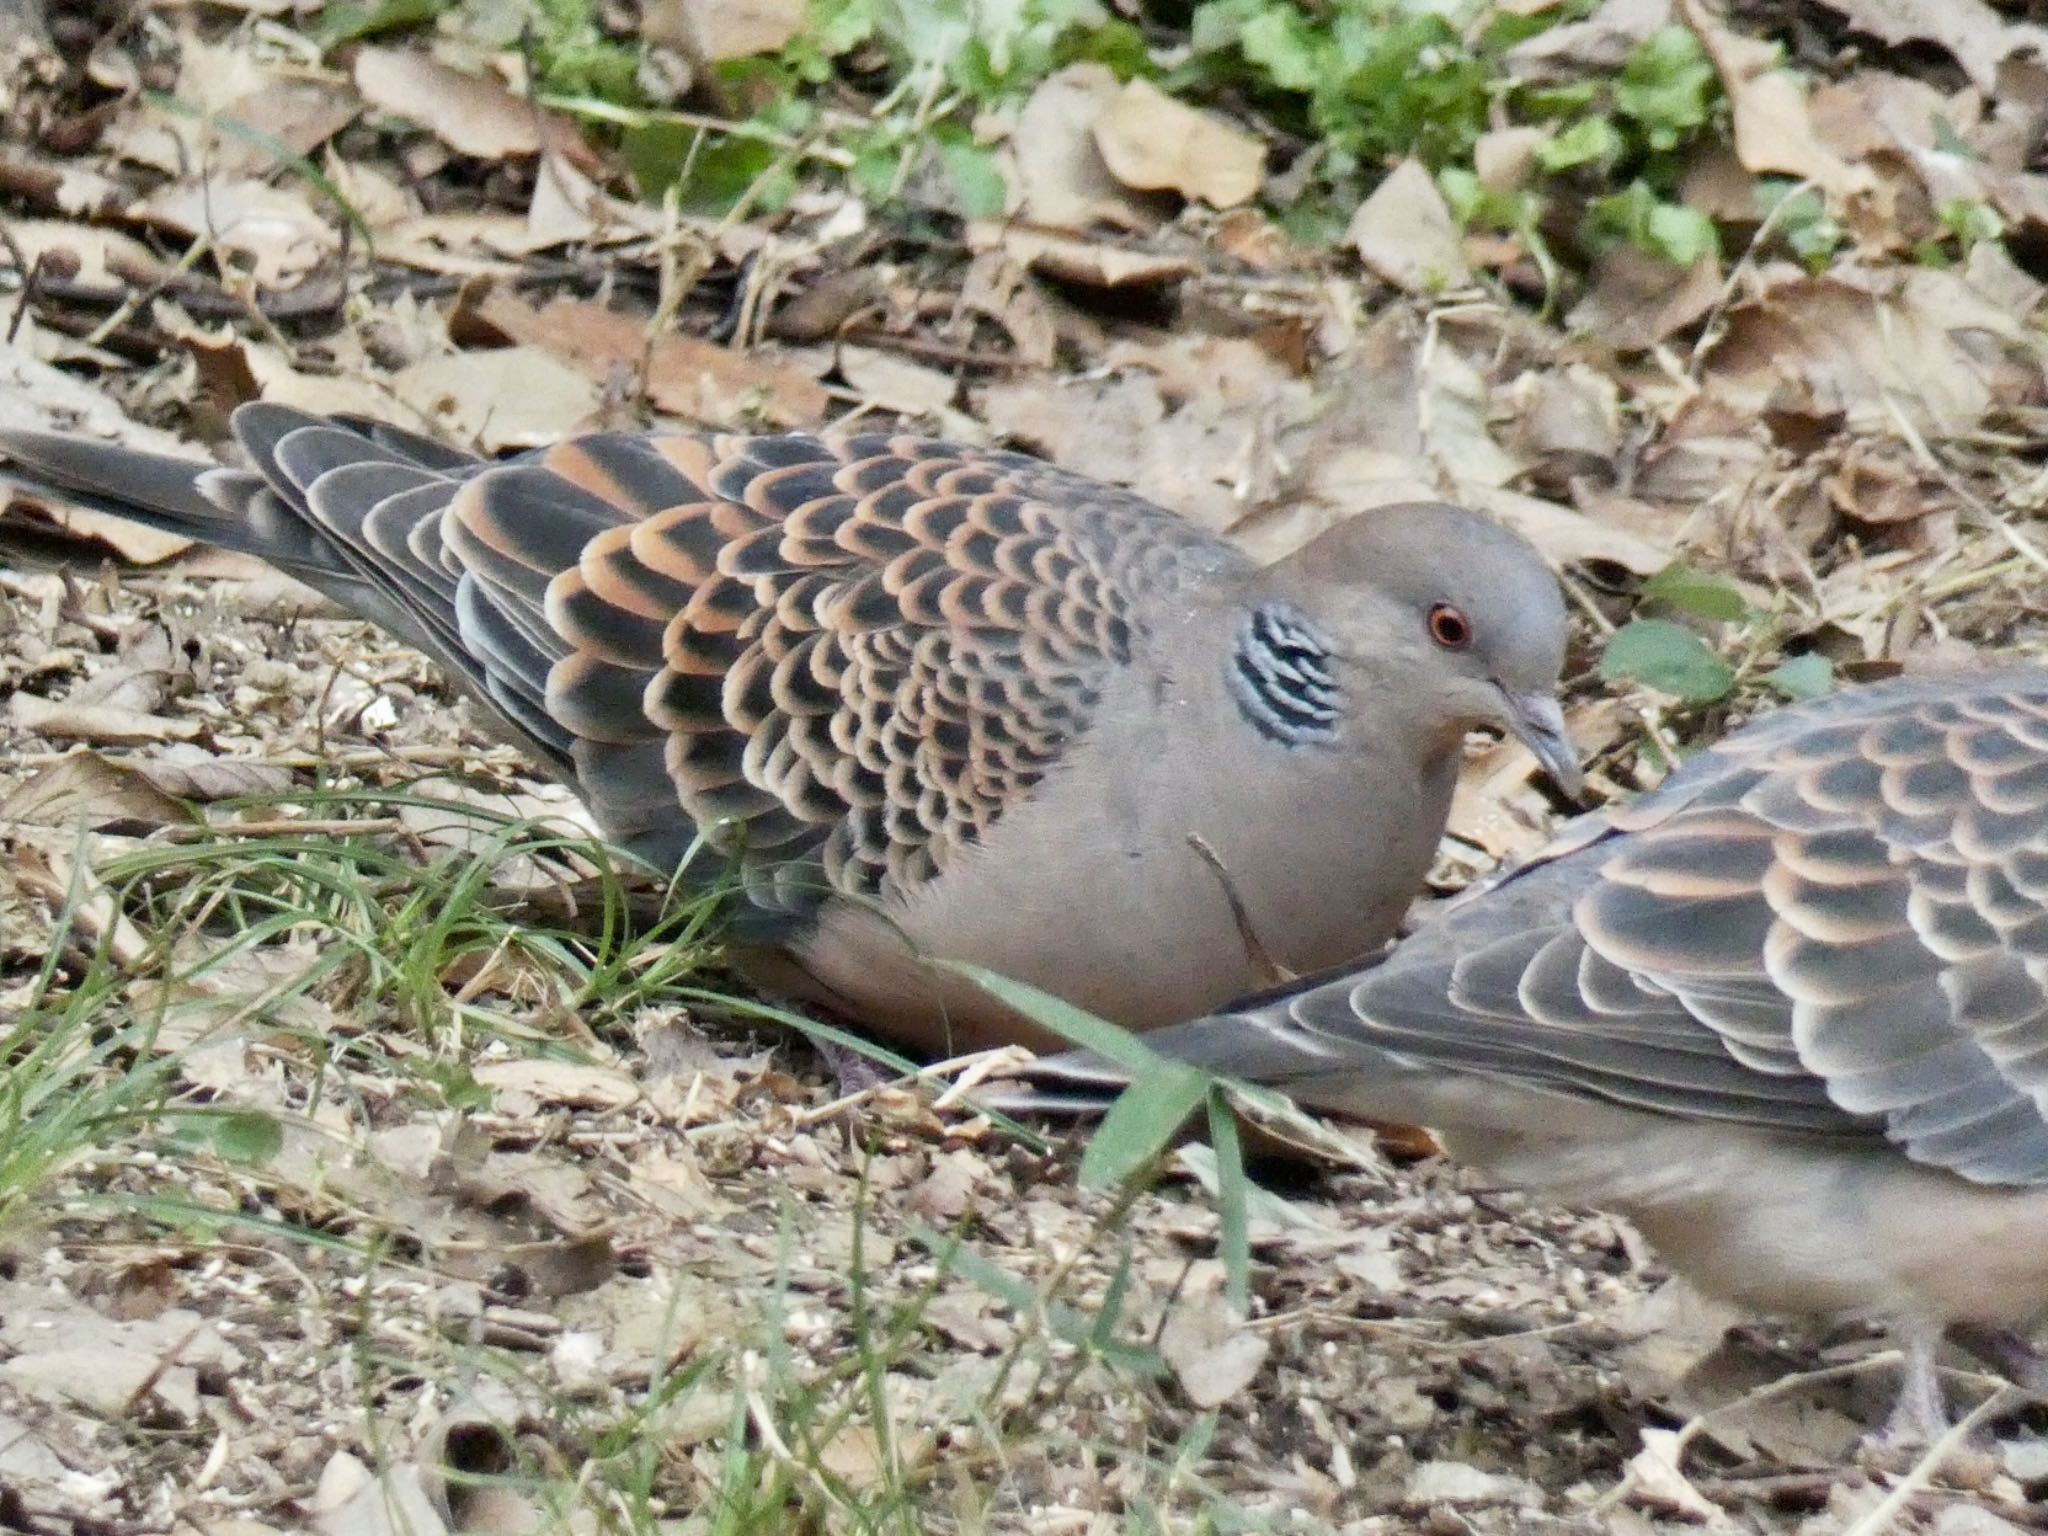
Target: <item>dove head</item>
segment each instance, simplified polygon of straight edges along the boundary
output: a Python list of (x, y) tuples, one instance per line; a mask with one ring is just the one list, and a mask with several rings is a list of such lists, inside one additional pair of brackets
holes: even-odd
[(1297, 693), (1320, 702), (1328, 719), (1342, 721), (1346, 693), (1371, 698), (1439, 749), (1452, 750), (1468, 729), (1492, 726), (1521, 738), (1564, 791), (1576, 796), (1583, 779), (1557, 697), (1567, 638), (1567, 616), (1558, 583), (1533, 546), (1518, 535), (1475, 512), (1437, 502), (1375, 508), (1334, 527), (1262, 573), (1259, 600), (1234, 660), (1240, 702)]

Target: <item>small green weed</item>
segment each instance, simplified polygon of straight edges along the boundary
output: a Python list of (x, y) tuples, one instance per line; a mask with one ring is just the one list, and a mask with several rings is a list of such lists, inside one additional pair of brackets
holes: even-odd
[[(1639, 607), (1648, 609), (1608, 636), (1601, 659), (1601, 675), (1606, 681), (1639, 683), (1693, 706), (1717, 705), (1751, 682), (1794, 701), (1821, 696), (1833, 686), (1833, 666), (1817, 652), (1783, 658), (1784, 614), (1752, 607), (1738, 588), (1723, 579), (1676, 563), (1646, 581), (1639, 595)], [(1700, 625), (1719, 632), (1721, 645), (1710, 644)]]

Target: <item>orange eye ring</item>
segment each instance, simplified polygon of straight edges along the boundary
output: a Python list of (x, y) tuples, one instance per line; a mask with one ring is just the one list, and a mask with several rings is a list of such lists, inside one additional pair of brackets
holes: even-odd
[(1470, 647), (1473, 637), (1473, 630), (1470, 621), (1460, 609), (1450, 603), (1437, 603), (1428, 610), (1426, 621), (1431, 639), (1441, 648), (1453, 651), (1461, 651)]

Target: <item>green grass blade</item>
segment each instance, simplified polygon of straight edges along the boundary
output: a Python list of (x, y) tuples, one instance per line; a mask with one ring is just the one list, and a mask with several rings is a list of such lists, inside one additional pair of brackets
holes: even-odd
[(1249, 1238), (1251, 1185), (1243, 1163), (1241, 1139), (1236, 1116), (1220, 1083), (1205, 1084), (1209, 1132), (1216, 1165), (1220, 1258), (1225, 1270), (1226, 1298), (1242, 1317), (1248, 1312), (1250, 1292), (1250, 1247)]
[(1210, 1079), (1198, 1069), (1179, 1063), (1162, 1062), (1159, 1067), (1136, 1080), (1116, 1101), (1090, 1139), (1078, 1175), (1082, 1188), (1097, 1189), (1116, 1186), (1157, 1160), (1197, 1106), (1210, 1094)]
[(946, 968), (959, 972), (1001, 1002), (1070, 1043), (1115, 1063), (1137, 1078), (1157, 1071), (1170, 1064), (1143, 1044), (1139, 1037), (1052, 994), (979, 966), (962, 962), (938, 961)]

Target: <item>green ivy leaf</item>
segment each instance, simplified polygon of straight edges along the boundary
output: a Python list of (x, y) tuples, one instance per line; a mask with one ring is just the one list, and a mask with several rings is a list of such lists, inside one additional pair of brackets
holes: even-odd
[(1123, 82), (1152, 73), (1153, 63), (1143, 31), (1127, 21), (1115, 20), (1103, 25), (1076, 31), (1061, 39), (1055, 51), (1055, 62), (1062, 66), (1076, 62), (1094, 62), (1108, 66)]
[(877, 29), (877, 0), (811, 0), (807, 29), (811, 41), (828, 57), (839, 57), (873, 38)]
[(948, 135), (939, 140), (939, 151), (953, 186), (960, 215), (967, 220), (993, 219), (1002, 216), (1006, 204), (1007, 188), (992, 149), (975, 143), (963, 136)]
[(1710, 217), (1682, 205), (1662, 201), (1646, 183), (1638, 179), (1624, 191), (1592, 202), (1588, 211), (1588, 232), (1595, 242), (1623, 240), (1676, 266), (1688, 268), (1719, 249), (1718, 230)]
[(1734, 689), (1735, 669), (1690, 629), (1665, 619), (1637, 619), (1622, 627), (1608, 639), (1599, 667), (1604, 680), (1637, 682), (1691, 703), (1711, 703), (1723, 699)]
[(1328, 46), (1314, 33), (1306, 16), (1294, 9), (1275, 6), (1261, 10), (1239, 28), (1236, 41), (1246, 60), (1264, 71), (1272, 85), (1280, 89), (1311, 93), (1328, 74)]
[(274, 1159), (283, 1149), (282, 1127), (273, 1116), (252, 1110), (240, 1110), (207, 1116), (206, 1129), (214, 1150), (226, 1160), (247, 1165), (261, 1165)]
[(431, 21), (445, 9), (445, 0), (368, 0), (368, 3), (346, 3), (321, 7), (316, 13), (309, 31), (313, 40), (323, 52), (336, 46)]
[(1676, 561), (1652, 576), (1641, 589), (1642, 600), (1656, 602), (1703, 619), (1719, 622), (1740, 622), (1749, 616), (1749, 610), (1738, 588), (1723, 578), (1698, 570)]
[(1610, 165), (1621, 158), (1627, 147), (1620, 132), (1606, 117), (1591, 117), (1579, 121), (1537, 148), (1537, 161), (1545, 171), (1558, 172), (1586, 165)]
[(1783, 178), (1761, 178), (1754, 186), (1753, 197), (1760, 213), (1771, 218), (1778, 235), (1812, 272), (1824, 271), (1835, 251), (1847, 241), (1846, 230), (1829, 212), (1825, 198), (1817, 190)]
[(1789, 699), (1797, 702), (1821, 697), (1831, 690), (1835, 681), (1832, 664), (1827, 658), (1816, 653), (1808, 653), (1788, 660), (1764, 676), (1763, 681)]
[(1614, 88), (1615, 109), (1640, 124), (1650, 148), (1659, 152), (1674, 149), (1708, 120), (1718, 88), (1718, 76), (1700, 41), (1690, 28), (1675, 24), (1662, 28), (1634, 50)]
[(1660, 202), (1653, 207), (1639, 243), (1674, 266), (1687, 270), (1716, 252), (1719, 246), (1718, 229), (1708, 215), (1682, 205)]
[(2004, 221), (1995, 209), (1985, 202), (1971, 199), (1953, 199), (1943, 203), (1939, 210), (1940, 221), (1958, 240), (1966, 250), (1980, 241), (2001, 239), (2007, 230)]

